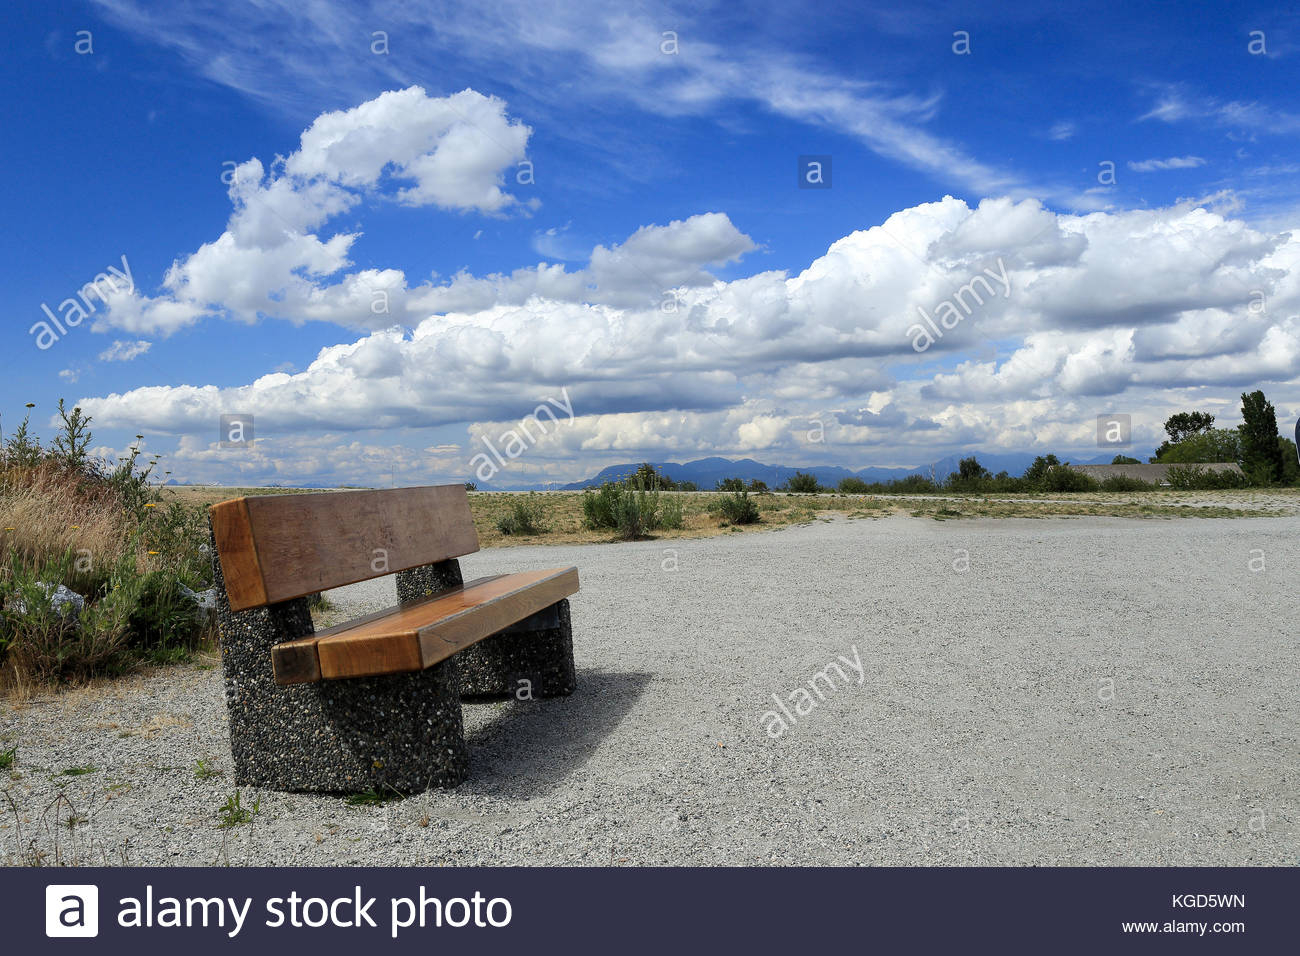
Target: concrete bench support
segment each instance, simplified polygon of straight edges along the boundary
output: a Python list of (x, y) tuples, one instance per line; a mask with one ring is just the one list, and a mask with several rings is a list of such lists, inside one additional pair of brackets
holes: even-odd
[(290, 791), (353, 793), (370, 789), (414, 793), (432, 787), (454, 787), (468, 774), (468, 756), (463, 734), (458, 667), (455, 657), (419, 672), (285, 686), (275, 683), (271, 662), (271, 648), (280, 642), (314, 633), (306, 597), (239, 612), (230, 609), (219, 560), (214, 562), (218, 619), (236, 784)]

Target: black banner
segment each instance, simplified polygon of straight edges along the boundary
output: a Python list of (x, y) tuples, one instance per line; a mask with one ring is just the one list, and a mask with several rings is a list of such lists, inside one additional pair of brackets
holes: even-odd
[(356, 947), (423, 953), (454, 945), (456, 952), (508, 953), (564, 951), (770, 953), (849, 945), (853, 952), (927, 952), (944, 945), (997, 953), (1129, 952), (1295, 952), (1300, 869), (679, 869), (87, 869), (4, 870), (0, 875), (0, 921), (7, 952), (19, 954), (54, 946), (65, 952), (107, 946), (111, 952), (189, 954), (310, 944), (313, 952), (355, 951)]

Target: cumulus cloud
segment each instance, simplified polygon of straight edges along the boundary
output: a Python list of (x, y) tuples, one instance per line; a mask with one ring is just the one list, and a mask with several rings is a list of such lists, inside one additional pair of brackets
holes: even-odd
[(255, 157), (230, 170), (229, 194), (233, 207), (225, 232), (167, 270), (161, 293), (152, 297), (135, 288), (110, 293), (105, 311), (96, 315), (95, 329), (166, 335), (214, 315), (251, 323), (266, 315), (295, 322), (324, 321), (354, 328), (379, 328), (413, 318), (405, 274), (396, 269), (367, 269), (346, 273), (357, 233), (317, 234), (329, 221), (367, 199), (498, 215), (522, 205), (504, 186), (506, 174), (525, 161), (530, 128), (507, 117), (504, 101), (468, 89), (446, 97), (429, 96), (420, 86), (385, 93), (354, 108), (320, 115), (302, 135), (298, 149), (267, 168)]
[[(542, 476), (584, 460), (649, 456), (656, 453), (826, 456), (830, 446), (807, 442), (811, 420), (821, 421), (840, 461), (855, 448), (914, 462), (935, 449), (985, 442), (1011, 448), (1087, 442), (1097, 414), (1114, 401), (1177, 408), (1179, 390), (1233, 389), (1276, 381), (1289, 396), (1300, 364), (1300, 243), (1188, 203), (1155, 210), (1066, 215), (1029, 200), (988, 199), (973, 207), (949, 197), (894, 213), (885, 222), (843, 237), (798, 274), (767, 270), (723, 282), (702, 268), (735, 260), (754, 245), (724, 214), (709, 214), (638, 230), (624, 242), (593, 250), (588, 268), (570, 273), (558, 265), (483, 277), (463, 275), (423, 295), (448, 309), (408, 328), (392, 327), (323, 349), (301, 372), (272, 372), (242, 386), (153, 386), (80, 401), (97, 422), (187, 435), (208, 434), (221, 413), (252, 410), (258, 417), (259, 435), (372, 434), (383, 428), (415, 435), (433, 426), (467, 426), (471, 442), (567, 389), (577, 420), (539, 445), (523, 472)], [(963, 302), (967, 311), (922, 355), (913, 350), (911, 328), (945, 302)], [(646, 294), (668, 280), (678, 283), (668, 303)], [(1006, 275), (1007, 287), (972, 282), (980, 275)]]

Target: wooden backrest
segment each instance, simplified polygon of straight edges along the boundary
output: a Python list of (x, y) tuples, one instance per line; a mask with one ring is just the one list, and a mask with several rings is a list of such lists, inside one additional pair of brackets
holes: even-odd
[(475, 552), (480, 548), (463, 484), (396, 489), (246, 497), (214, 504), (210, 510), (216, 545), (232, 610), (238, 611), (275, 603)]

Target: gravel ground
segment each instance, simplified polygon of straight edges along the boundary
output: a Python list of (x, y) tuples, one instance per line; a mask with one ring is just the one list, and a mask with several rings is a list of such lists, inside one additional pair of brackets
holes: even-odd
[[(935, 521), (898, 516), (864, 520), (829, 519), (798, 527), (696, 540), (496, 549), (463, 559), (464, 576), (577, 564), (584, 587), (572, 600), (579, 691), (570, 699), (466, 705), (472, 768), (468, 784), (380, 805), (244, 789), (241, 803), (259, 807), (251, 823), (222, 829), (216, 811), (234, 791), (218, 668), (173, 668), (3, 708), (0, 733), (18, 753), (2, 781), (18, 811), (1, 802), (0, 851), (13, 863), (40, 851), (47, 862), (214, 864), (1295, 864), (1300, 861), (1300, 764), (1295, 593), (1300, 518), (1141, 521), (1109, 518)], [(391, 579), (334, 591), (332, 599), (359, 613), (394, 601)], [(783, 730), (777, 720), (775, 694), (792, 713)], [(218, 775), (196, 779), (201, 757)]]

